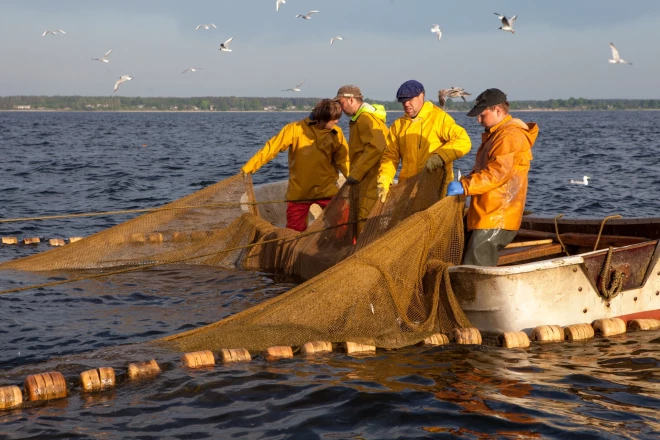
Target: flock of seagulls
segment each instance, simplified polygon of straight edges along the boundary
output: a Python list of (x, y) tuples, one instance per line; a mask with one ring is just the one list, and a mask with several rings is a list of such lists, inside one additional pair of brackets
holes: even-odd
[[(450, 98), (461, 98), (466, 103), (465, 96), (472, 95), (460, 87), (451, 87), (453, 88), (440, 90), (438, 94), (439, 101), (442, 108), (446, 104), (446, 100)], [(498, 13), (494, 13), (501, 22), (500, 30), (515, 34), (514, 24), (518, 15), (508, 17)], [(607, 61), (612, 64), (625, 64), (632, 65), (632, 63), (621, 58), (619, 52), (616, 48), (613, 43), (610, 43), (612, 58)], [(116, 92), (121, 84), (134, 78), (129, 75), (123, 75), (115, 82), (114, 91)], [(233, 52), (229, 47), (234, 38), (232, 37), (220, 44), (219, 50), (225, 52)], [(443, 34), (439, 24), (433, 24), (430, 31), (436, 35), (439, 42)], [(214, 23), (205, 23), (196, 26), (195, 31), (202, 29), (207, 30), (218, 28)], [(313, 14), (321, 12), (318, 10), (311, 10), (304, 14), (298, 14), (294, 17), (310, 20)], [(109, 57), (112, 52), (112, 48), (99, 58), (92, 58), (92, 60), (109, 63)], [(58, 29), (56, 30), (47, 30), (43, 32), (42, 37), (49, 35), (67, 34), (64, 30)], [(301, 87), (305, 81), (303, 81), (294, 87), (281, 90), (286, 91), (301, 92)], [(286, 0), (276, 0), (276, 12), (279, 12), (281, 6), (286, 4)], [(344, 37), (336, 35), (330, 39), (330, 45), (333, 45), (335, 41), (343, 41)], [(180, 73), (195, 72), (203, 69), (198, 67), (191, 67)], [(577, 181), (571, 180), (570, 183), (576, 183), (587, 185), (588, 176), (585, 176), (583, 181)]]

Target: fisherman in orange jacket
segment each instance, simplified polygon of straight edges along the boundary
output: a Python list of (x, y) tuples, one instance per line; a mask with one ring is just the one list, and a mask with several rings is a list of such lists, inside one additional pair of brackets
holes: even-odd
[(538, 135), (538, 126), (534, 123), (526, 123), (508, 114), (509, 104), (506, 96), (501, 90), (493, 88), (485, 91), (478, 96), (473, 107), (468, 113), (468, 117), (477, 117), (478, 122), (485, 128), (472, 172), (459, 181), (450, 182), (447, 192), (447, 196), (464, 194), (472, 197), (467, 216), (467, 229), (472, 232), (463, 261), (464, 265), (497, 266), (498, 252), (513, 240), (521, 224), (528, 186), (528, 174), (532, 157), (531, 149)]

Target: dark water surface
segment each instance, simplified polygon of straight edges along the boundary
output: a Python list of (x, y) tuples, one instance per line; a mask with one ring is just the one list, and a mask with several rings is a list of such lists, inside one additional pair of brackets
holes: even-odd
[[(0, 296), (0, 385), (21, 384), (26, 375), (58, 369), (70, 383), (70, 398), (0, 414), (0, 438), (350, 438), (658, 438), (660, 431), (660, 332), (639, 332), (582, 343), (538, 345), (526, 350), (510, 350), (487, 346), (413, 347), (355, 359), (340, 353), (268, 363), (258, 357), (251, 363), (191, 372), (179, 367), (179, 353), (159, 352), (140, 343), (211, 323), (288, 290), (293, 285), (278, 282), (268, 273), (195, 267), (170, 267)], [(284, 124), (305, 116), (297, 113), (0, 113), (0, 219), (156, 207), (230, 176)], [(529, 112), (516, 115), (540, 124), (540, 135), (534, 149), (527, 208), (540, 215), (601, 218), (616, 213), (629, 217), (657, 216), (660, 206), (654, 190), (660, 186), (660, 112)], [(0, 236), (55, 237), (86, 236), (130, 219), (128, 215), (0, 223)], [(90, 396), (81, 394), (75, 383), (79, 373), (92, 367), (113, 366), (121, 374), (129, 363), (154, 357), (160, 362), (164, 374), (152, 381), (119, 384), (114, 392)], [(474, 150), (455, 164), (466, 174), (471, 169), (481, 130), (476, 121), (454, 112), (455, 119), (469, 131)], [(0, 290), (44, 281), (39, 274), (0, 272)], [(256, 183), (287, 178), (285, 153), (255, 175)], [(0, 262), (49, 249), (43, 244), (34, 246), (0, 246)], [(591, 177), (590, 186), (567, 185), (567, 179), (581, 179), (584, 174)]]

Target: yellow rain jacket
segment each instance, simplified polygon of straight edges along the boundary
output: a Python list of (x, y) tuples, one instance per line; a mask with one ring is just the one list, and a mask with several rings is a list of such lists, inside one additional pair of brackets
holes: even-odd
[(482, 143), (477, 153), (473, 172), (461, 180), (466, 195), (472, 196), (468, 211), (467, 226), (468, 230), (481, 229), (495, 229), (518, 230), (521, 224), (528, 185), (528, 173), (532, 156), (531, 149), (538, 135), (538, 126), (534, 123), (527, 124), (519, 119), (514, 119), (509, 115), (498, 124), (482, 134)]
[[(363, 219), (367, 218), (373, 206), (377, 200), (377, 179), (381, 158), (386, 147), (387, 128), (386, 123), (386, 112), (383, 106), (376, 104), (372, 105), (364, 103), (352, 118), (349, 124), (349, 149), (351, 169), (350, 176), (361, 182), (360, 191), (360, 204), (358, 218)], [(364, 222), (360, 222), (358, 228), (362, 229)]]
[(419, 113), (415, 118), (405, 115), (395, 121), (390, 128), (387, 140), (387, 147), (380, 164), (379, 178), (389, 184), (393, 181), (400, 161), (402, 166), (398, 181), (402, 181), (417, 174), (423, 170), (427, 161), (432, 154), (436, 153), (444, 160), (446, 175), (443, 189), (453, 178), (453, 170), (451, 162), (467, 154), (471, 148), (471, 141), (464, 128), (456, 124), (453, 118), (443, 110), (429, 102), (425, 102)]
[(317, 122), (305, 117), (306, 119), (288, 124), (243, 166), (242, 171), (246, 173), (253, 173), (280, 153), (288, 149), (289, 181), (285, 199), (291, 201), (320, 199), (333, 197), (339, 190), (336, 184), (339, 169), (347, 177), (349, 173), (349, 163), (348, 146), (340, 127), (336, 126), (329, 130), (317, 128)]

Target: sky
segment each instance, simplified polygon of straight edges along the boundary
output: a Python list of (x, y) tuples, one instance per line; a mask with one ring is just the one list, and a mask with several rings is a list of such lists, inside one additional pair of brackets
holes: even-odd
[[(0, 57), (1, 63), (0, 96), (23, 95), (56, 95), (174, 97), (207, 96), (269, 96), (332, 97), (342, 84), (357, 84), (368, 98), (394, 101), (397, 87), (410, 78), (424, 83), (428, 98), (436, 98), (437, 90), (454, 86), (466, 89), (474, 95), (494, 86), (506, 92), (510, 100), (586, 98), (660, 99), (660, 0), (553, 0), (287, 0), (276, 13), (275, 0), (142, 0), (130, 2), (113, 2), (105, 0), (0, 0)], [(498, 29), (501, 24), (494, 12), (509, 16), (517, 15), (515, 35)], [(609, 64), (611, 41), (616, 45), (622, 57), (634, 65)], [(122, 75), (135, 77), (113, 93), (114, 82)], [(232, 36), (231, 52), (219, 52), (219, 44)], [(320, 10), (309, 21), (294, 17), (310, 10)], [(443, 32), (440, 42), (430, 30), (433, 24), (439, 24)], [(113, 48), (108, 64), (90, 60), (101, 56)], [(301, 92), (281, 91), (305, 80)], [(41, 36), (45, 30), (63, 29), (67, 34)], [(201, 23), (214, 23), (218, 29), (194, 30)], [(203, 70), (181, 74), (188, 67), (199, 67)], [(345, 38), (330, 45), (331, 37), (338, 35)]]

